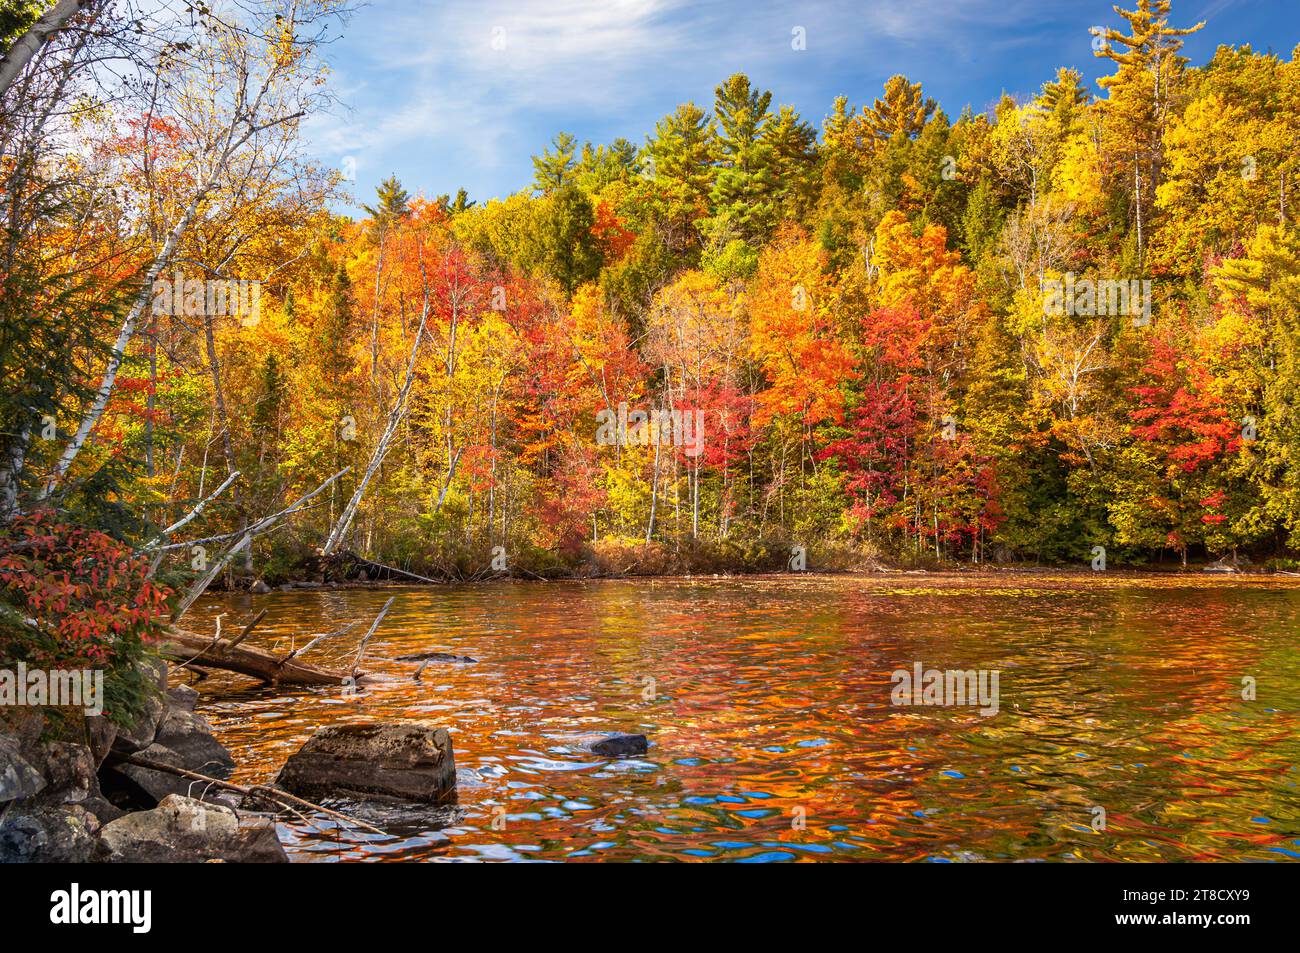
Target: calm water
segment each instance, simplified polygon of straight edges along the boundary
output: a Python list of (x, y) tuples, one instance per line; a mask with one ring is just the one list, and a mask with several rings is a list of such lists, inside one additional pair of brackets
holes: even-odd
[[(459, 805), (440, 811), (356, 809), (390, 838), (286, 823), (281, 834), (296, 860), (616, 860), (1300, 860), (1300, 653), (1297, 649), (1300, 586), (1291, 581), (1189, 577), (894, 575), (568, 582), (211, 597), (188, 621), (201, 632), (220, 611), (228, 629), (265, 605), (271, 610), (256, 639), (285, 649), (359, 619), (361, 633), (390, 594), (398, 598), (367, 653), (376, 681), (354, 697), (332, 689), (273, 694), (232, 676), (205, 681), (203, 707), (239, 765), (237, 780), (267, 780), (319, 724), (408, 719), (444, 726), (452, 733), (460, 779)], [(999, 670), (1001, 711), (989, 718), (972, 708), (894, 707), (890, 673), (920, 661), (926, 668)], [(577, 734), (618, 730), (646, 733), (653, 745), (643, 759), (607, 760), (576, 750)], [(473, 656), (478, 664), (431, 663), (414, 682), (415, 664), (393, 659), (422, 650)], [(355, 651), (358, 632), (312, 650), (321, 664)], [(1256, 679), (1257, 701), (1240, 697), (1245, 676)]]

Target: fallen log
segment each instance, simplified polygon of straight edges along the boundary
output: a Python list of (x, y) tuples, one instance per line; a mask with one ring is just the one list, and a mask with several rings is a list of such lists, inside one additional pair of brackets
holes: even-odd
[(219, 669), (249, 676), (273, 685), (341, 685), (360, 675), (309, 664), (294, 656), (282, 657), (260, 648), (171, 628), (160, 646), (160, 654), (168, 660), (189, 668)]

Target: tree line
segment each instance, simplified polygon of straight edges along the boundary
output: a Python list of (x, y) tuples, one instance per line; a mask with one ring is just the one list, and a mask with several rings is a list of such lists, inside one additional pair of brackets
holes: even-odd
[[(562, 132), (533, 159), (534, 181), (503, 200), (414, 195), (391, 177), (359, 218), (332, 213), (347, 182), (304, 157), (297, 127), (330, 96), (315, 63), (324, 28), (347, 14), (337, 3), (282, 0), (229, 14), (180, 15), (142, 36), (113, 4), (81, 3), (4, 91), (4, 212), (0, 512), (12, 528), (43, 512), (137, 548), (208, 500), (156, 563), (164, 579), (204, 573), (230, 540), (330, 480), (291, 523), (248, 544), (228, 565), (231, 576), (291, 579), (345, 553), (422, 575), (779, 568), (799, 546), (811, 568), (896, 562), (1083, 563), (1102, 545), (1113, 563), (1248, 555), (1286, 565), (1300, 542), (1300, 429), (1296, 427), (1300, 244), (1292, 208), (1300, 117), (1300, 61), (1228, 45), (1194, 68), (1179, 50), (1200, 24), (1175, 26), (1169, 0), (1144, 0), (1079, 45), (1110, 67), (1095, 90), (1063, 68), (1035, 93), (951, 118), (913, 80), (897, 75), (866, 102), (836, 98), (818, 127), (738, 73), (718, 85), (712, 103), (678, 105), (638, 142), (582, 143)], [(204, 291), (212, 281), (257, 282), (257, 314), (210, 313)], [(31, 32), (35, 11), (0, 25), (8, 49)]]

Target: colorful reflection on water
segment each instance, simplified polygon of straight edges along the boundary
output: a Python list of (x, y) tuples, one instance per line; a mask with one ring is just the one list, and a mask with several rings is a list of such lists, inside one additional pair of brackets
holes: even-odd
[[(393, 835), (383, 838), (297, 822), (280, 829), (295, 860), (1052, 860), (1294, 860), (1300, 858), (1300, 656), (1296, 638), (1300, 586), (1283, 578), (956, 574), (506, 583), (480, 586), (294, 592), (209, 598), (189, 621), (201, 632), (223, 611), (227, 629), (264, 606), (271, 610), (254, 640), (288, 649), (360, 618), (363, 629), (391, 594), (398, 598), (366, 654), (373, 681), (355, 695), (332, 689), (275, 694), (232, 676), (203, 681), (204, 710), (240, 766), (236, 779), (268, 780), (317, 726), (343, 721), (416, 720), (447, 727), (453, 735), (461, 795), (457, 807), (436, 811), (347, 806)], [(1000, 670), (1000, 711), (987, 719), (971, 708), (892, 706), (890, 673), (920, 661), (926, 668)], [(572, 739), (597, 730), (643, 732), (653, 744), (643, 759), (610, 760), (582, 753)], [(415, 682), (416, 665), (395, 657), (430, 650), (474, 657), (477, 664), (430, 663)], [(312, 649), (321, 664), (355, 653), (355, 635)], [(1246, 677), (1255, 679), (1257, 700), (1242, 700)]]

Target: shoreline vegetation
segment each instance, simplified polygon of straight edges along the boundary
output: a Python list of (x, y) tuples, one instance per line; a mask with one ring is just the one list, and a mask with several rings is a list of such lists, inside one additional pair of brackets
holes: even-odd
[(545, 573), (523, 572), (501, 572), (464, 576), (451, 573), (429, 576), (409, 573), (395, 567), (377, 567), (368, 572), (366, 578), (354, 577), (338, 578), (328, 574), (303, 575), (278, 580), (272, 585), (260, 579), (243, 579), (208, 587), (210, 593), (269, 595), (279, 592), (339, 589), (380, 589), (404, 586), (439, 585), (484, 585), (514, 582), (572, 582), (627, 579), (662, 580), (780, 578), (930, 576), (1035, 576), (1039, 577), (1086, 576), (1100, 579), (1157, 577), (1198, 578), (1208, 574), (1231, 578), (1300, 578), (1300, 570), (1264, 565), (1216, 561), (1184, 565), (1180, 562), (1111, 567), (1100, 574), (1086, 565), (1033, 565), (939, 564), (920, 567), (909, 564), (859, 566), (838, 568), (813, 568), (797, 572), (776, 568), (711, 568), (695, 571), (682, 569), (659, 572), (615, 571), (578, 567)]

